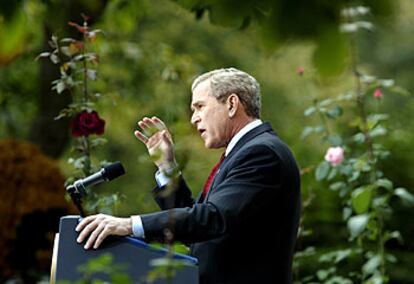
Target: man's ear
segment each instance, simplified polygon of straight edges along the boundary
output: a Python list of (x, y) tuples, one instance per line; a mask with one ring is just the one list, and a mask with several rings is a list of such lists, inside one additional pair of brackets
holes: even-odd
[(240, 100), (238, 96), (236, 94), (232, 93), (232, 95), (231, 93), (227, 99), (227, 105), (229, 113), (229, 117), (231, 118), (234, 117), (237, 112), (238, 109), (240, 104)]

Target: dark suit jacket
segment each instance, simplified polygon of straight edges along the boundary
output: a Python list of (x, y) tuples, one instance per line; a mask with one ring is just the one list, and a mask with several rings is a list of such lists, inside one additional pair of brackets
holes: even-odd
[[(191, 192), (181, 177), (174, 191), (168, 198), (159, 197), (157, 200), (162, 209), (175, 208), (170, 211), (174, 217), (174, 231), (176, 240), (191, 244), (191, 254), (199, 259), (200, 283), (276, 283), (280, 284), (291, 283), (291, 264), (300, 216), (300, 178), (298, 168), (291, 151), (276, 135), (267, 122), (250, 131), (238, 141), (234, 148), (224, 160), (205, 199), (195, 202), (191, 197)], [(141, 214), (146, 240), (161, 240), (163, 236), (163, 229), (168, 227), (168, 210), (155, 213), (142, 215)]]

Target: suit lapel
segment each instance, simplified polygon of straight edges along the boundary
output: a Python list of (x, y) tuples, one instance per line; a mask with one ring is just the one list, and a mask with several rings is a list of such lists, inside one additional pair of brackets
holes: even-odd
[(275, 135), (276, 135), (271, 126), (268, 122), (267, 122), (260, 125), (246, 133), (236, 144), (232, 150), (230, 152), (225, 158), (222, 163), (211, 184), (210, 188), (207, 195), (205, 199), (203, 201), (201, 195), (199, 195), (198, 199), (197, 199), (199, 203), (207, 201), (210, 194), (212, 192), (216, 185), (217, 177), (219, 176), (221, 169), (224, 169), (227, 165), (227, 164), (231, 157), (235, 155), (241, 148), (244, 145), (249, 141), (255, 137), (265, 132), (271, 132)]

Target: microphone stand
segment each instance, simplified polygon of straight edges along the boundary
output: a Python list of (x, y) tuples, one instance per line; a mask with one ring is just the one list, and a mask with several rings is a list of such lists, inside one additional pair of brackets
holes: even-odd
[(85, 214), (82, 205), (82, 197), (86, 195), (86, 192), (83, 190), (78, 190), (77, 186), (71, 185), (67, 187), (66, 190), (69, 194), (72, 200), (79, 212), (81, 217), (85, 217)]

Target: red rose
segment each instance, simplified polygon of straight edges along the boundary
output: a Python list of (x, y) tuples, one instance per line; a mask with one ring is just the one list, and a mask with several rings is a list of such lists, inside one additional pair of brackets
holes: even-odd
[(101, 119), (96, 111), (89, 112), (85, 110), (77, 114), (72, 120), (71, 124), (72, 136), (76, 137), (83, 136), (87, 136), (93, 134), (102, 135), (104, 132), (105, 121)]

